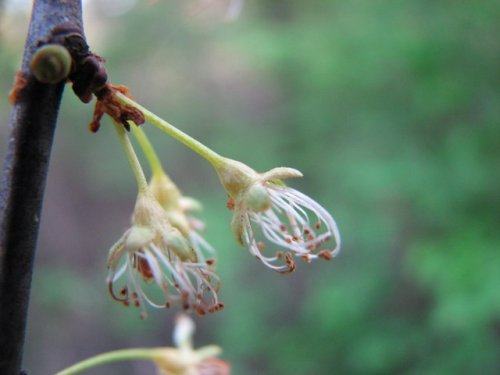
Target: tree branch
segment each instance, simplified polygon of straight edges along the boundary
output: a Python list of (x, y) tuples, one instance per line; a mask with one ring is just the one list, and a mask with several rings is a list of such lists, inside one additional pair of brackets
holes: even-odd
[(41, 43), (46, 42), (55, 28), (63, 24), (71, 24), (83, 33), (80, 0), (34, 0), (29, 30), (25, 46), (21, 70), (27, 81), (16, 101), (9, 122), (10, 132), (8, 150), (4, 165), (2, 179), (0, 186), (0, 375), (19, 375), (21, 365), (33, 264), (48, 165), (58, 111), (65, 82), (54, 84), (44, 84), (37, 81), (29, 72), (30, 59)]

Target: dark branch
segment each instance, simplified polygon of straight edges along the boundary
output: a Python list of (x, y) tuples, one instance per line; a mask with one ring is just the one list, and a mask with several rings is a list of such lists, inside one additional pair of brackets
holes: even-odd
[(82, 36), (81, 0), (35, 0), (21, 68), (23, 75), (28, 81), (18, 96), (12, 112), (9, 124), (10, 130), (8, 152), (5, 160), (0, 188), (0, 375), (19, 375), (21, 365), (33, 263), (49, 159), (58, 110), (64, 86), (64, 82), (55, 85), (38, 83), (29, 72), (30, 60), (37, 47), (46, 42), (58, 26), (69, 23), (81, 31)]

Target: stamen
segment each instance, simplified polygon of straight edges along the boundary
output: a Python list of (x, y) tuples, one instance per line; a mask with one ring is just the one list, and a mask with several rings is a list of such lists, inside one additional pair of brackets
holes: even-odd
[(207, 259), (206, 262), (207, 265), (210, 266), (214, 265), (215, 263), (215, 259)]
[[(127, 293), (128, 293), (127, 288), (127, 287), (122, 288), (122, 289), (120, 292), (121, 295), (124, 295), (125, 298), (120, 297), (116, 295), (113, 287), (113, 283), (114, 282), (110, 281), (108, 283), (108, 289), (113, 299), (119, 302), (123, 302), (128, 300)], [(122, 294), (123, 291), (125, 291), (125, 294)]]
[(136, 258), (137, 267), (136, 267), (138, 271), (142, 276), (145, 281), (149, 281), (153, 279), (154, 275), (150, 265), (148, 261), (144, 258), (139, 256), (136, 254), (134, 254), (134, 258)]
[(330, 251), (326, 250), (323, 250), (318, 253), (318, 256), (326, 260), (331, 260), (333, 257), (332, 253)]
[(285, 255), (286, 269), (284, 269), (277, 272), (284, 274), (290, 273), (295, 271), (296, 267), (295, 263), (293, 259), (293, 255), (290, 253), (286, 253)]
[(229, 210), (234, 210), (235, 206), (235, 203), (233, 198), (231, 197), (229, 197), (226, 205)]

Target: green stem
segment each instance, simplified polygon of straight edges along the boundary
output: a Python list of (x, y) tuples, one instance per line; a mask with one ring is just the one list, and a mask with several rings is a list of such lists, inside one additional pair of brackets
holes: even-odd
[(215, 166), (221, 163), (224, 158), (198, 141), (175, 127), (166, 121), (162, 119), (133, 100), (124, 95), (119, 92), (115, 92), (116, 98), (123, 103), (133, 107), (142, 112), (146, 120), (147, 120), (160, 129), (190, 148)]
[(147, 181), (142, 168), (136, 154), (130, 141), (122, 125), (120, 124), (114, 123), (120, 142), (122, 145), (129, 161), (130, 165), (132, 169), (137, 182), (139, 192), (145, 192), (148, 188)]
[(142, 149), (149, 163), (151, 170), (153, 174), (165, 174), (160, 160), (151, 143), (147, 137), (144, 131), (140, 127), (135, 125), (135, 124), (130, 122), (129, 124), (132, 132), (138, 141), (140, 146)]
[(77, 363), (55, 374), (56, 375), (73, 375), (100, 365), (119, 361), (143, 359), (144, 360), (150, 360), (158, 356), (154, 352), (158, 349), (123, 349), (100, 354)]

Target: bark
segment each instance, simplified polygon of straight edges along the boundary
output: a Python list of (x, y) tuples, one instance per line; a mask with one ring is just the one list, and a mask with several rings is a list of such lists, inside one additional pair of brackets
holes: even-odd
[(39, 45), (50, 38), (52, 30), (63, 23), (70, 23), (82, 31), (81, 0), (34, 0), (29, 29), (25, 46), (21, 70), (27, 79), (27, 84), (18, 96), (18, 100), (14, 105), (9, 122), (8, 152), (4, 164), (2, 178), (0, 185), (0, 375), (19, 375), (21, 367), (33, 265), (47, 172), (59, 106), (64, 87), (64, 82), (55, 85), (39, 83), (29, 73), (29, 64), (32, 56)]

